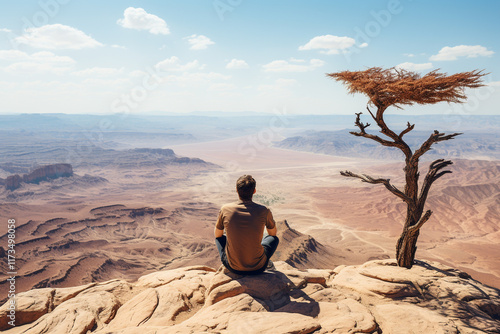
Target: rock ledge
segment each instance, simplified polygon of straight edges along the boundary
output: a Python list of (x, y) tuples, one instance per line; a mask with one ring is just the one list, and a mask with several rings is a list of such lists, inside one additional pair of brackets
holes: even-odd
[(96, 333), (143, 334), (206, 333), (440, 333), (500, 333), (500, 290), (481, 284), (463, 272), (432, 262), (419, 262), (410, 270), (398, 267), (394, 260), (374, 260), (358, 266), (340, 266), (332, 270), (298, 270), (283, 262), (275, 262), (276, 271), (269, 271), (257, 276), (241, 276), (232, 274), (222, 267), (217, 270), (204, 266), (196, 266), (157, 272), (142, 277), (135, 283), (116, 280), (70, 288), (50, 288), (36, 289), (17, 295), (16, 328), (7, 324), (8, 303), (0, 307), (0, 329), (8, 333)]

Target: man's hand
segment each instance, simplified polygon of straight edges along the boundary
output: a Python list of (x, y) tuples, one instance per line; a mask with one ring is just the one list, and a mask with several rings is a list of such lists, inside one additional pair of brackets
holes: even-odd
[(215, 238), (218, 238), (223, 236), (224, 230), (221, 230), (216, 227), (215, 226), (214, 232)]
[(277, 231), (277, 227), (276, 226), (272, 229), (266, 228), (267, 229), (267, 233), (271, 236), (276, 236)]

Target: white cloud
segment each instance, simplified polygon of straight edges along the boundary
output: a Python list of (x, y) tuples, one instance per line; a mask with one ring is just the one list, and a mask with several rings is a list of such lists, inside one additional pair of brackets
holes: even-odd
[(275, 81), (278, 86), (282, 87), (286, 87), (293, 86), (298, 84), (298, 81), (294, 79), (288, 79), (280, 78)]
[(60, 24), (53, 24), (51, 25), (45, 25), (40, 27), (28, 28), (22, 36), (16, 37), (16, 42), (28, 45), (35, 48), (46, 49), (76, 49), (91, 48), (104, 45), (102, 44), (80, 30), (72, 27)]
[(326, 63), (319, 59), (313, 59), (307, 64), (296, 64), (289, 62), (285, 60), (276, 60), (262, 66), (266, 72), (305, 72), (313, 70), (324, 65)]
[(90, 68), (78, 71), (71, 73), (73, 75), (81, 77), (105, 77), (114, 76), (122, 73), (123, 72), (123, 68), (118, 69), (114, 68), (92, 67), (94, 68)]
[(460, 46), (448, 47), (449, 46), (444, 47), (439, 51), (437, 55), (432, 55), (429, 59), (432, 61), (447, 61), (456, 60), (460, 57), (474, 58), (481, 56), (490, 56), (494, 54), (494, 52), (486, 49), (487, 48), (480, 45), (476, 45), (472, 46), (468, 45), (458, 45)]
[(322, 49), (321, 53), (327, 54), (329, 55), (334, 54), (338, 54), (342, 51), (343, 53), (347, 49), (351, 47), (355, 44), (355, 40), (352, 38), (344, 36), (342, 37), (331, 35), (324, 35), (320, 36), (317, 36), (313, 38), (307, 43), (304, 45), (299, 47), (299, 50), (305, 50)]
[(276, 80), (275, 80), (273, 84), (264, 84), (257, 87), (258, 91), (260, 91), (265, 94), (267, 93), (272, 94), (281, 93), (286, 93), (288, 92), (288, 88), (298, 85), (298, 84), (297, 80), (293, 79), (288, 79), (280, 78)]
[(5, 28), (0, 28), (0, 32), (11, 33), (12, 31), (12, 30)]
[(249, 68), (249, 66), (244, 60), (232, 59), (226, 66), (227, 69), (244, 69)]
[(319, 59), (312, 59), (310, 62), (311, 66), (316, 67), (320, 67), (324, 65), (325, 63), (325, 62)]
[(131, 79), (123, 78), (110, 79), (98, 78), (86, 78), (82, 83), (83, 85), (88, 86), (94, 87), (98, 86), (102, 86), (103, 88), (107, 88), (111, 87), (115, 88), (119, 86), (124, 86), (131, 85), (132, 83)]
[(364, 48), (368, 46), (368, 43), (364, 42), (366, 43), (362, 43), (360, 46), (359, 44), (359, 48)]
[(496, 87), (500, 87), (500, 81), (494, 81), (486, 83), (486, 85)]
[(34, 53), (33, 53), (30, 57), (35, 60), (43, 62), (57, 63), (62, 64), (72, 64), (77, 63), (73, 59), (67, 56), (58, 56), (51, 52), (47, 51), (42, 51)]
[(125, 28), (133, 29), (138, 30), (147, 30), (151, 33), (156, 35), (161, 34), (166, 35), (170, 33), (170, 31), (165, 21), (159, 17), (155, 15), (147, 13), (143, 8), (128, 7), (124, 12), (124, 18), (117, 20), (117, 24)]
[(157, 63), (155, 66), (158, 70), (163, 71), (168, 71), (181, 72), (188, 71), (196, 69), (200, 69), (204, 67), (203, 66), (199, 64), (200, 63), (196, 60), (189, 62), (183, 65), (179, 63), (179, 58), (175, 56), (171, 57)]
[(18, 62), (8, 66), (4, 68), (4, 71), (13, 74), (21, 74), (50, 73), (60, 74), (69, 70), (68, 68), (54, 66), (51, 64), (46, 63), (28, 62)]
[(209, 73), (203, 72), (198, 72), (194, 73), (184, 73), (183, 76), (184, 78), (188, 78), (191, 80), (201, 82), (201, 81), (224, 80), (228, 80), (232, 77), (229, 75), (225, 75), (220, 73), (214, 72), (207, 72)]
[(127, 49), (126, 47), (116, 44), (111, 45), (112, 48)]
[(148, 73), (144, 71), (138, 70), (133, 70), (135, 71), (131, 71), (128, 75), (131, 77), (143, 77), (147, 75), (148, 75)]
[(215, 84), (211, 84), (208, 88), (209, 91), (223, 92), (230, 91), (234, 90), (236, 87), (234, 84), (230, 83), (213, 83)]
[(410, 71), (420, 71), (430, 69), (433, 67), (432, 63), (422, 63), (418, 64), (409, 62), (405, 62), (396, 66), (396, 68), (404, 69)]
[(200, 50), (207, 49), (208, 45), (216, 44), (207, 37), (203, 35), (198, 35), (194, 34), (192, 35), (185, 38), (187, 38), (190, 45), (191, 45), (190, 49), (195, 50)]
[(17, 50), (11, 49), (9, 50), (0, 50), (0, 60), (17, 61), (30, 58), (29, 57), (29, 55), (24, 52)]
[(231, 76), (215, 72), (196, 72), (192, 73), (188, 72), (185, 72), (179, 75), (169, 75), (163, 78), (165, 83), (172, 83), (179, 87), (185, 88), (189, 88), (200, 85), (205, 85), (209, 83), (214, 84), (214, 81), (229, 80)]
[[(76, 62), (72, 58), (65, 56), (58, 56), (51, 52), (45, 51), (34, 53), (30, 55), (21, 51), (15, 50), (2, 50), (0, 53), (0, 59), (15, 61), (13, 63), (3, 68), (4, 71), (15, 74), (48, 73), (62, 74), (71, 70)], [(18, 56), (15, 60), (11, 56)]]

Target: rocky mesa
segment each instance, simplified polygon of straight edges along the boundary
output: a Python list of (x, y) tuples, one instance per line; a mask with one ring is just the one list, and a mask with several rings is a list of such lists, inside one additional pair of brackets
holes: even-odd
[(0, 309), (0, 329), (6, 333), (101, 333), (139, 334), (210, 333), (481, 333), (500, 333), (500, 290), (483, 285), (464, 272), (433, 262), (417, 262), (412, 269), (397, 267), (394, 260), (374, 260), (358, 266), (339, 266), (334, 269), (297, 269), (282, 261), (275, 263), (276, 269), (257, 276), (237, 276), (221, 267), (217, 270), (204, 266), (194, 266), (156, 272), (141, 277), (133, 284), (120, 279), (69, 288), (49, 288), (35, 289), (16, 295), (15, 328), (8, 324), (10, 311), (8, 301)]
[(14, 190), (20, 187), (22, 182), (27, 183), (38, 183), (45, 180), (54, 179), (61, 177), (68, 177), (73, 175), (73, 169), (71, 165), (66, 163), (57, 163), (59, 164), (46, 165), (35, 169), (29, 173), (22, 176), (17, 174), (9, 176), (4, 180), (4, 184), (6, 189), (10, 190)]

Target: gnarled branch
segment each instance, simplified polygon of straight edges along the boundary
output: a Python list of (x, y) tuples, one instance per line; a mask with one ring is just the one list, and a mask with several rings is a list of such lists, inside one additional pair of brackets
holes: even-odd
[(451, 160), (437, 159), (430, 164), (429, 169), (423, 183), (420, 195), (418, 199), (418, 206), (422, 209), (427, 197), (432, 183), (442, 176), (448, 173), (453, 173), (449, 170), (440, 171), (444, 168), (454, 163)]
[(359, 132), (350, 132), (350, 134), (371, 139), (385, 146), (391, 146), (393, 147), (398, 146), (394, 142), (380, 138), (379, 136), (367, 133), (366, 133), (365, 129), (369, 126), (370, 126), (370, 123), (366, 123), (366, 124), (360, 121), (360, 115), (363, 113), (359, 112), (361, 113), (356, 113), (356, 117), (355, 124), (360, 130)]
[(390, 184), (390, 179), (386, 179), (380, 178), (376, 179), (368, 175), (364, 174), (360, 175), (353, 173), (349, 171), (342, 171), (339, 173), (343, 176), (348, 177), (352, 177), (361, 179), (362, 182), (365, 182), (373, 184), (384, 184), (385, 187), (392, 193), (407, 203), (411, 203), (412, 199), (411, 198), (407, 196), (396, 187), (394, 185)]
[(412, 232), (416, 232), (417, 231), (422, 227), (425, 222), (427, 222), (430, 217), (432, 213), (432, 211), (431, 210), (427, 210), (425, 213), (419, 220), (416, 224), (409, 227), (408, 230)]
[(370, 114), (372, 118), (376, 121), (377, 119), (376, 118), (369, 108), (367, 104), (366, 108), (367, 110)]
[(439, 131), (435, 130), (433, 134), (431, 134), (429, 138), (421, 145), (419, 149), (416, 150), (412, 158), (414, 162), (415, 161), (418, 160), (421, 156), (431, 149), (431, 146), (435, 143), (452, 139), (457, 136), (463, 134), (461, 133), (455, 133), (448, 135), (443, 134), (445, 133), (440, 133)]
[(366, 133), (356, 132), (348, 132), (351, 134), (357, 136), (368, 138), (380, 143), (381, 144), (385, 146), (396, 147), (398, 146), (394, 143), (394, 142), (386, 140), (383, 139), (378, 136)]
[(407, 128), (400, 133), (398, 137), (401, 141), (402, 139), (402, 137), (407, 133), (414, 129), (415, 124), (411, 125), (410, 122), (407, 122)]
[(383, 117), (386, 107), (378, 107), (375, 117), (367, 105), (367, 109), (372, 117), (374, 119), (381, 130), (380, 132), (392, 139), (394, 144), (390, 146), (398, 147), (405, 155), (408, 160), (412, 156), (412, 152), (409, 146), (404, 142), (400, 136), (399, 136), (387, 126)]
[(365, 128), (369, 127), (370, 125), (370, 123), (366, 123), (366, 124), (361, 122), (360, 119), (360, 115), (363, 113), (361, 112), (357, 113), (355, 113), (356, 117), (355, 124), (358, 128), (360, 128), (361, 133), (363, 134), (367, 133), (365, 132)]

